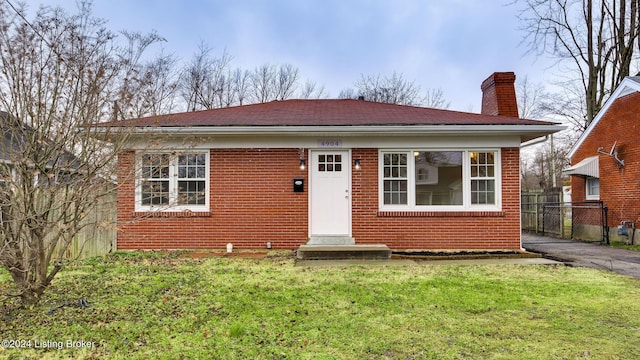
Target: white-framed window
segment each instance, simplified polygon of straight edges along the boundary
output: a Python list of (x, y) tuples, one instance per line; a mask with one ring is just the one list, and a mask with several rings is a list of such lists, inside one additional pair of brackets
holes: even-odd
[(379, 203), (382, 210), (414, 211), (501, 210), (500, 150), (458, 150), (404, 149), (402, 150), (379, 150)]
[(585, 182), (586, 188), (586, 200), (599, 200), (600, 198), (599, 183), (599, 178), (591, 177), (587, 177)]
[(469, 152), (470, 168), (471, 172), (470, 176), (471, 180), (471, 204), (488, 204), (495, 205), (496, 189), (496, 177), (495, 175), (496, 161), (494, 152)]
[(385, 153), (383, 156), (383, 192), (384, 204), (395, 205), (406, 205), (408, 200), (408, 153)]
[(209, 211), (209, 150), (185, 150), (184, 151), (162, 152), (146, 152), (138, 154), (136, 160), (136, 186), (135, 203), (136, 211)]

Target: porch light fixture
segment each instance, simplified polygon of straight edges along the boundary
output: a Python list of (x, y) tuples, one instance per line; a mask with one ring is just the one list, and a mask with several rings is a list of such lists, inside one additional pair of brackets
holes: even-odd
[(299, 148), (298, 152), (299, 154), (299, 166), (301, 171), (304, 171), (306, 168), (305, 152), (304, 148)]
[(361, 164), (360, 159), (354, 159), (354, 166), (355, 170), (360, 170), (361, 168)]

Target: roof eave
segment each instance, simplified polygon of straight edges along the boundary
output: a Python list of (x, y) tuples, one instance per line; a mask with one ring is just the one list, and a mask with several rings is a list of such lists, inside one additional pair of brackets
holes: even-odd
[[(459, 135), (463, 134), (502, 135), (520, 135), (523, 142), (566, 129), (565, 126), (551, 124), (533, 125), (527, 125), (365, 125), (343, 126), (190, 126), (168, 127), (140, 127), (125, 129), (120, 129), (125, 133), (133, 135), (160, 134), (167, 134), (184, 136), (189, 135), (303, 135), (332, 134), (346, 136), (366, 135), (371, 136), (387, 136), (392, 135), (396, 136), (411, 135)], [(110, 134), (119, 133), (112, 128)], [(101, 129), (96, 129), (98, 133)]]

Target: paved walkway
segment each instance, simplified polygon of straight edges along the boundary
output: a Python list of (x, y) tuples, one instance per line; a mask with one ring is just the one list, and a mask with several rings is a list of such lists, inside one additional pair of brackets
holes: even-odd
[(357, 265), (361, 266), (365, 265), (370, 266), (411, 266), (420, 264), (425, 265), (488, 265), (505, 264), (528, 265), (562, 265), (562, 263), (554, 260), (542, 258), (496, 258), (494, 259), (444, 260), (422, 260), (400, 259), (378, 260), (360, 260), (356, 259), (352, 260), (296, 260), (296, 266), (342, 266)]
[(597, 244), (566, 240), (528, 234), (522, 234), (523, 247), (528, 251), (540, 253), (549, 258), (560, 261), (572, 266), (586, 267), (606, 270), (640, 279), (640, 252), (614, 248)]

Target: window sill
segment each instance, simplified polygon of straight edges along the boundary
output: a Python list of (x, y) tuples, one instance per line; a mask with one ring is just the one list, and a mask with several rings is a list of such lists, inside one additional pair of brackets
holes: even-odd
[(132, 214), (134, 218), (183, 218), (206, 217), (210, 217), (212, 212), (197, 212), (185, 210), (186, 211), (136, 211)]
[(378, 211), (377, 214), (378, 217), (504, 217), (506, 212), (502, 211)]

